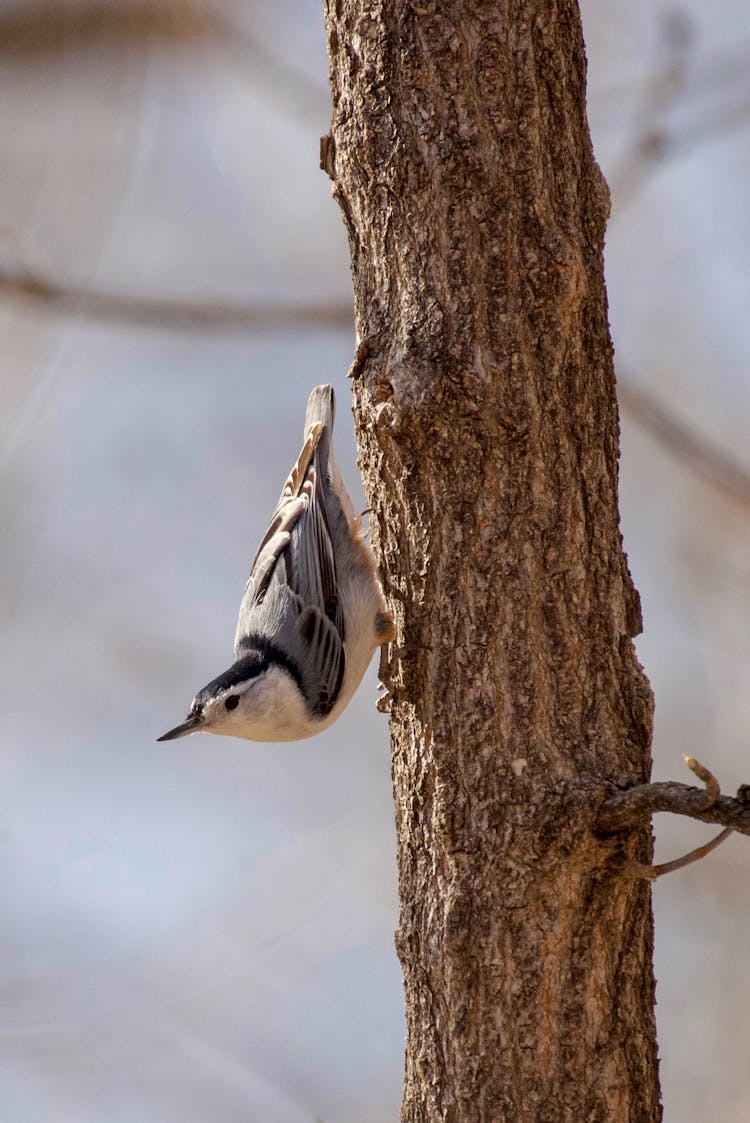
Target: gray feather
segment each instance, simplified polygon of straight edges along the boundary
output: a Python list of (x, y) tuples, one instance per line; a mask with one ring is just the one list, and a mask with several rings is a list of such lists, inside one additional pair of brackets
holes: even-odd
[(239, 660), (257, 645), (258, 639), (273, 638), (299, 670), (303, 694), (313, 716), (325, 717), (334, 706), (343, 678), (345, 665), (343, 613), (338, 592), (336, 561), (332, 535), (346, 528), (346, 519), (330, 482), (329, 461), (335, 407), (332, 386), (321, 386), (314, 389), (308, 401), (303, 449), (285, 484), (267, 530), (253, 562), (240, 609), (235, 641), (235, 658)]

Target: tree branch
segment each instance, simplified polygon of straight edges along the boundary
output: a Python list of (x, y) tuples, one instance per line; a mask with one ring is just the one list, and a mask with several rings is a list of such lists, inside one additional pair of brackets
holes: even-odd
[(0, 49), (5, 57), (24, 58), (53, 55), (72, 48), (119, 46), (124, 42), (146, 43), (162, 41), (172, 45), (201, 40), (205, 36), (208, 26), (205, 14), (198, 5), (190, 3), (166, 3), (162, 0), (132, 0), (128, 3), (113, 4), (99, 0), (87, 0), (74, 4), (62, 4), (57, 0), (48, 0), (42, 3), (6, 6), (0, 12)]
[[(167, 330), (193, 329), (214, 330), (303, 330), (319, 328), (353, 328), (352, 306), (346, 301), (332, 301), (313, 304), (279, 303), (271, 304), (197, 299), (102, 290), (73, 284), (52, 278), (21, 265), (16, 267), (0, 267), (0, 295), (33, 303), (59, 315), (81, 315), (93, 320)], [(621, 409), (691, 471), (744, 507), (750, 509), (750, 472), (730, 455), (688, 426), (644, 388), (636, 386), (631, 379), (618, 379), (618, 397)]]
[(736, 798), (721, 795), (718, 783), (711, 773), (691, 757), (684, 757), (688, 766), (706, 785), (701, 789), (677, 782), (658, 782), (642, 785), (621, 791), (610, 797), (600, 807), (595, 823), (596, 832), (603, 835), (617, 833), (637, 825), (656, 812), (669, 812), (686, 816), (708, 823), (717, 823), (738, 833), (750, 835), (750, 785), (741, 785)]
[[(320, 328), (353, 328), (352, 306), (346, 301), (334, 301), (311, 304), (282, 303), (270, 304), (207, 300), (103, 290), (80, 286), (52, 278), (21, 265), (14, 267), (0, 267), (0, 295), (33, 303), (59, 315), (81, 315), (93, 320), (167, 330), (193, 329), (214, 330), (304, 330)], [(750, 509), (750, 472), (729, 454), (684, 423), (649, 392), (629, 379), (618, 379), (618, 400), (623, 411), (627, 413), (667, 451), (694, 473), (744, 507)]]
[[(663, 22), (661, 37), (661, 52), (663, 60), (642, 88), (639, 120), (631, 143), (618, 171), (613, 174), (610, 184), (617, 216), (647, 181), (649, 172), (673, 157), (735, 129), (746, 126), (750, 120), (750, 100), (743, 89), (735, 102), (708, 111), (679, 129), (670, 128), (667, 122), (669, 111), (687, 98), (690, 71), (694, 69), (694, 28), (686, 13), (669, 12)], [(719, 56), (711, 61), (703, 79), (714, 77), (707, 92), (714, 93), (722, 77), (732, 77), (732, 59), (728, 60), (722, 73), (721, 60)]]
[[(691, 55), (680, 96), (680, 102), (713, 96), (724, 87), (737, 82), (744, 83), (750, 62), (750, 38), (745, 38), (732, 43), (730, 47), (713, 52), (699, 53), (695, 52)], [(661, 72), (638, 79), (627, 79), (591, 89), (588, 95), (589, 108), (595, 111), (614, 107), (620, 112), (627, 99), (635, 96), (643, 103), (645, 91), (656, 86), (663, 88), (672, 80), (673, 63), (669, 59), (661, 62)]]
[(350, 301), (301, 304), (289, 303), (261, 304), (146, 295), (80, 287), (66, 281), (59, 282), (25, 268), (0, 268), (0, 296), (10, 296), (47, 307), (51, 311), (64, 315), (79, 314), (95, 320), (173, 330), (181, 328), (270, 330), (275, 328), (352, 327), (352, 309)]
[(629, 379), (618, 379), (617, 390), (620, 405), (644, 431), (648, 432), (664, 448), (696, 475), (723, 492), (743, 507), (750, 509), (750, 472), (730, 454), (682, 421), (668, 408), (658, 401), (652, 393)]

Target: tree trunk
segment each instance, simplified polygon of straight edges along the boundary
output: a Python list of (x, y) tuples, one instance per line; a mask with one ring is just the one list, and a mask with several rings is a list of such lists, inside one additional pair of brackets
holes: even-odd
[(598, 803), (616, 785), (642, 784), (649, 776), (652, 697), (631, 641), (640, 629), (640, 609), (621, 546), (617, 494), (618, 424), (603, 272), (608, 190), (593, 156), (585, 111), (585, 55), (576, 0), (326, 0), (334, 121), (321, 153), (348, 228), (359, 344), (352, 371), (358, 441), (384, 583), (400, 632), (391, 654), (391, 727), (401, 910), (396, 942), (405, 980), (407, 1035), (403, 1120), (453, 1123), (654, 1121), (660, 1117), (654, 1021), (650, 889), (622, 874), (623, 859), (651, 860), (649, 827), (601, 840), (590, 830)]

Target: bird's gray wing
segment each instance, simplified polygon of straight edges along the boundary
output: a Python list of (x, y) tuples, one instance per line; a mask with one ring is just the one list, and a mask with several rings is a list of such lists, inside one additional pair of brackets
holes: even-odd
[(325, 504), (326, 466), (318, 452), (323, 426), (318, 421), (308, 429), (302, 451), (286, 482), (276, 509), (253, 562), (240, 609), (235, 642), (235, 657), (239, 658), (265, 638), (280, 644), (298, 668), (306, 701), (312, 713), (323, 718), (333, 706), (340, 690), (345, 665), (343, 612), (338, 597), (335, 558)]

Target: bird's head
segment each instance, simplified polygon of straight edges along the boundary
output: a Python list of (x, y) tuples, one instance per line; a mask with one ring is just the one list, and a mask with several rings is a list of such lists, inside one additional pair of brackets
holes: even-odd
[(246, 653), (226, 671), (206, 685), (195, 697), (185, 721), (157, 739), (166, 742), (198, 731), (258, 741), (277, 741), (294, 740), (308, 735), (309, 718), (305, 711), (304, 700), (297, 681), (288, 668), (269, 658), (264, 650), (253, 650)]

